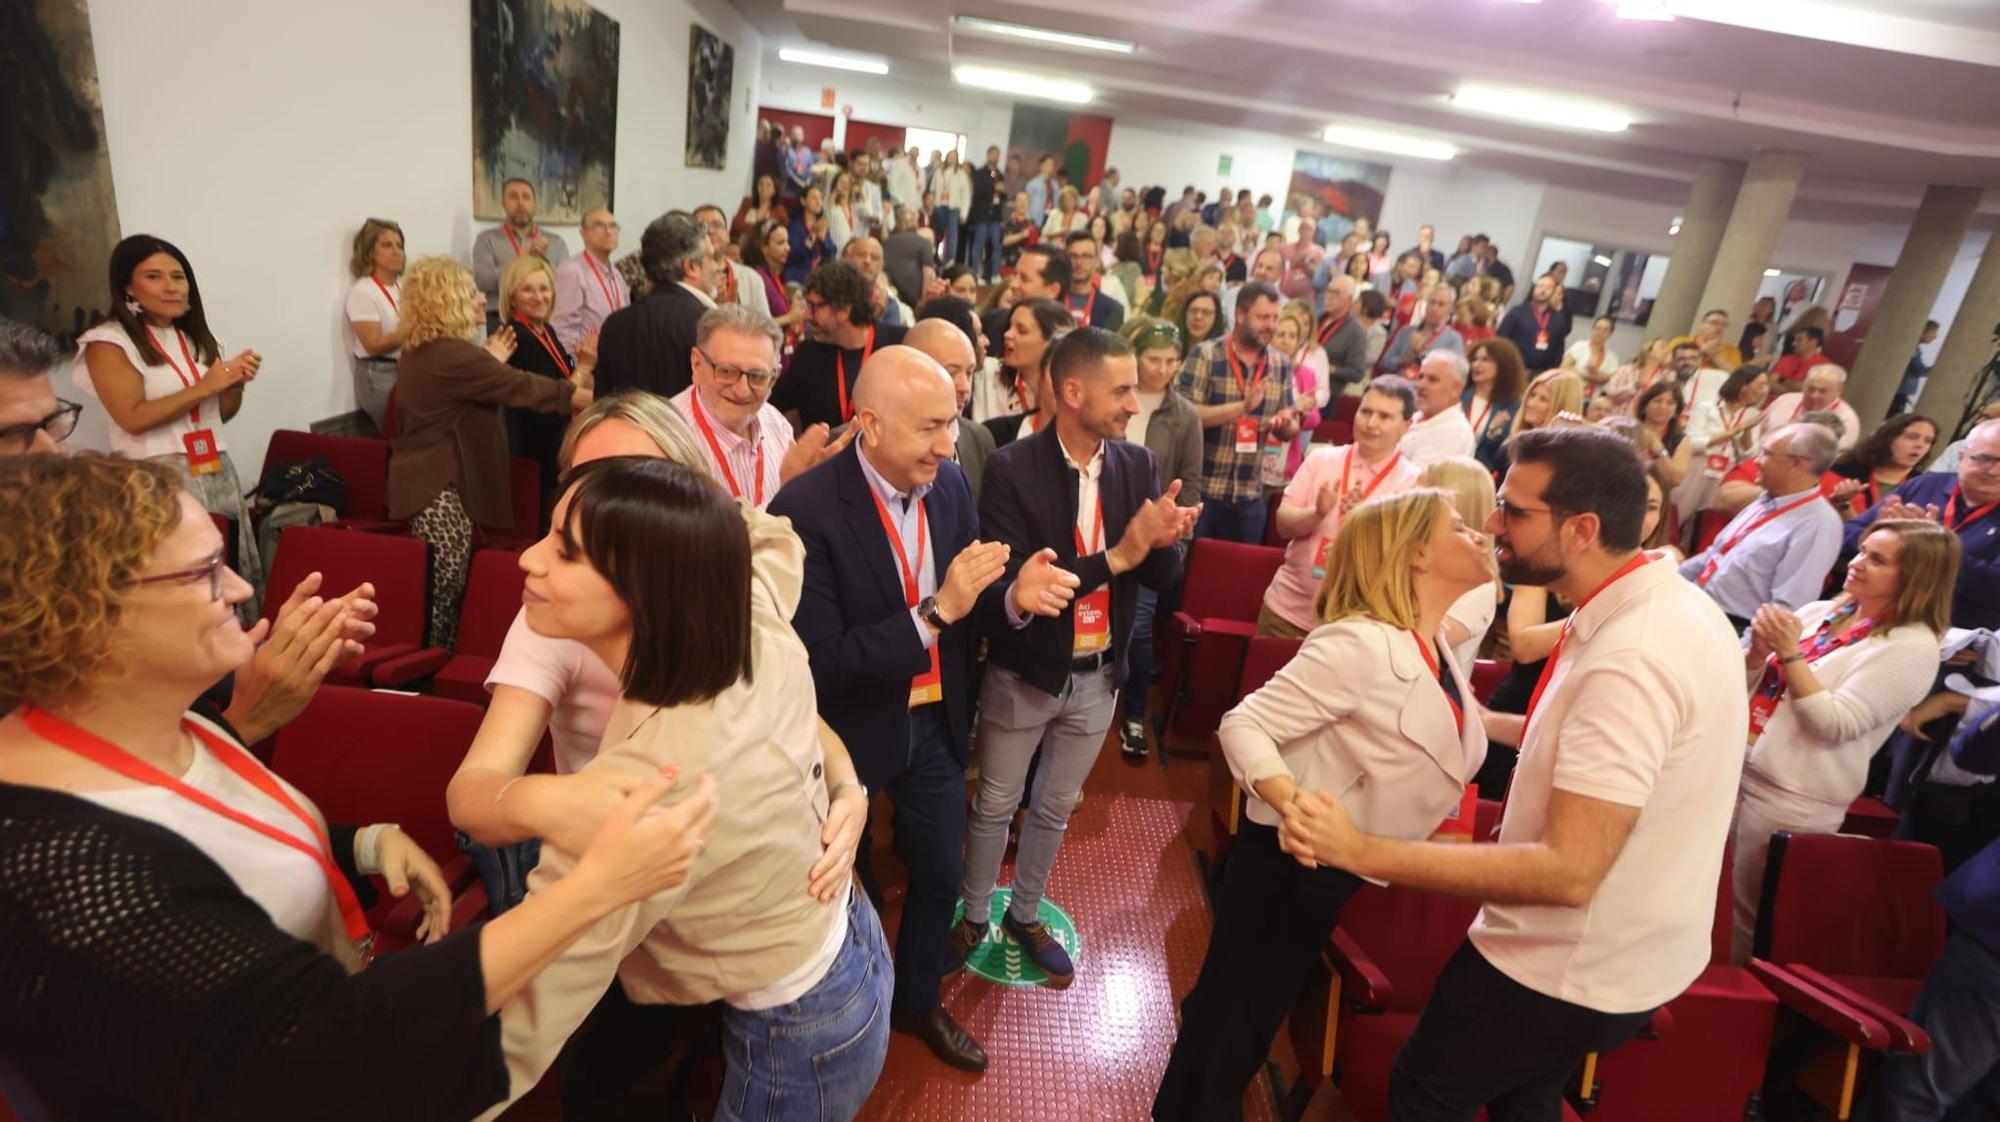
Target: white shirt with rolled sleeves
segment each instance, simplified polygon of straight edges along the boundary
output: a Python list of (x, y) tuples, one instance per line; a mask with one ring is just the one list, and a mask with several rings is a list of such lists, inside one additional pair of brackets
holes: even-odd
[(1434, 415), (1420, 419), (1411, 425), (1401, 442), (1402, 452), (1414, 463), (1425, 466), (1448, 457), (1471, 455), (1477, 443), (1477, 437), (1462, 409), (1453, 405)]
[(1682, 992), (1710, 962), (1713, 910), (1745, 752), (1748, 706), (1741, 650), (1720, 610), (1665, 559), (1655, 559), (1600, 591), (1572, 615), (1568, 635), (1524, 738), (1500, 831), (1499, 843), (1532, 843), (1545, 838), (1550, 797), (1555, 790), (1639, 809), (1632, 832), (1588, 903), (1580, 907), (1488, 903), (1475, 919), (1468, 937), (1491, 966), (1538, 993), (1609, 1014), (1652, 1010)]

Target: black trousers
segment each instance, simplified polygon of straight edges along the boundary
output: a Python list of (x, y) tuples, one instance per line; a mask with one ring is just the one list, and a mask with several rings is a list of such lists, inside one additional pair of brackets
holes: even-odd
[(1442, 971), (1415, 1027), (1398, 1054), (1389, 1081), (1389, 1116), (1393, 1122), (1470, 1122), (1482, 1106), (1488, 1109), (1491, 1122), (1559, 1122), (1562, 1090), (1588, 1052), (1608, 1050), (1634, 1037), (1650, 1020), (1651, 1011), (1619, 1014), (1603, 1013), (1530, 990), (1494, 968), (1467, 939)]
[[(966, 772), (951, 753), (943, 703), (934, 703), (910, 712), (904, 767), (870, 790), (886, 794), (893, 804), (893, 843), (908, 872), (908, 884), (894, 948), (894, 1004), (912, 1013), (927, 1013), (938, 1005), (944, 953), (963, 876), (963, 851), (967, 829)], [(877, 894), (871, 862), (862, 875), (873, 899)], [(865, 833), (860, 850), (868, 853), (871, 840)]]
[(633, 1003), (627, 996), (616, 979), (571, 1039), (560, 1060), (559, 1095), (565, 1122), (656, 1122), (659, 1118), (686, 1117), (690, 1099), (712, 1098), (713, 1090), (695, 1094), (690, 1087), (690, 1062), (705, 1050), (719, 1054), (720, 1021), (714, 1005), (684, 1006)]
[(1154, 1120), (1240, 1120), (1242, 1095), (1270, 1051), (1277, 1032), (1337, 922), (1342, 908), (1363, 882), (1352, 874), (1333, 868), (1306, 869), (1279, 848), (1276, 829), (1245, 820), (1230, 852), (1210, 943), (1194, 987), (1181, 1005), (1182, 1023), (1153, 1106)]

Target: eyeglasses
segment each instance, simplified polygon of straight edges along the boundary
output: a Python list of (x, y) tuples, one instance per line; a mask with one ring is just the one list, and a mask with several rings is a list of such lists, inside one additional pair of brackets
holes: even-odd
[(222, 599), (222, 574), (224, 567), (224, 554), (219, 550), (205, 562), (195, 567), (144, 577), (134, 578), (127, 583), (132, 586), (140, 586), (156, 584), (194, 583), (203, 579), (208, 581), (211, 602)]
[(1976, 470), (1983, 471), (1990, 471), (2000, 468), (2000, 456), (1967, 452), (1962, 454), (1961, 461)]
[(827, 308), (831, 306), (828, 301), (814, 295), (808, 294), (805, 299), (805, 303), (808, 309), (816, 311), (822, 309)]
[(1502, 496), (1495, 499), (1495, 508), (1503, 523), (1510, 524), (1527, 514), (1544, 513), (1554, 516), (1559, 513), (1555, 508), (1545, 507), (1530, 507), (1514, 504)]
[(0, 454), (23, 454), (33, 448), (36, 431), (46, 433), (51, 440), (59, 443), (65, 440), (75, 431), (83, 405), (58, 399), (60, 403), (59, 409), (38, 421), (0, 427)]
[(779, 371), (767, 368), (747, 368), (718, 362), (704, 350), (697, 346), (698, 351), (712, 371), (716, 382), (721, 386), (735, 385), (739, 380), (746, 380), (753, 391), (761, 393), (768, 389), (779, 376)]

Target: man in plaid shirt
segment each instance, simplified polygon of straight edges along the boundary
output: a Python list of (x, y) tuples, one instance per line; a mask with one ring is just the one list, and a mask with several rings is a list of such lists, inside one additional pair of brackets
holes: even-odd
[(1266, 510), (1260, 479), (1260, 462), (1266, 445), (1280, 445), (1296, 436), (1300, 426), (1294, 406), (1292, 363), (1270, 346), (1281, 308), (1279, 292), (1266, 282), (1244, 284), (1236, 296), (1232, 330), (1226, 337), (1202, 343), (1191, 351), (1179, 376), (1179, 388), (1197, 408), (1204, 430), (1203, 508), (1194, 535), (1257, 544), (1264, 537)]

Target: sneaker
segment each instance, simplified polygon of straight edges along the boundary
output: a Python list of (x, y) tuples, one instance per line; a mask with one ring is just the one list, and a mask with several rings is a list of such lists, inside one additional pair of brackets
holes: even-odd
[(972, 951), (984, 941), (991, 925), (984, 923), (974, 924), (961, 918), (949, 934), (943, 961), (944, 973), (948, 975), (963, 969)]
[(1142, 720), (1128, 718), (1122, 722), (1121, 748), (1124, 759), (1134, 762), (1144, 761), (1147, 757), (1148, 751), (1145, 726)]
[(1040, 922), (1020, 924), (1007, 914), (1001, 921), (1003, 930), (1026, 950), (1029, 957), (1048, 978), (1050, 987), (1058, 989), (1068, 988), (1074, 978), (1074, 966), (1067, 952), (1048, 931), (1046, 925)]

